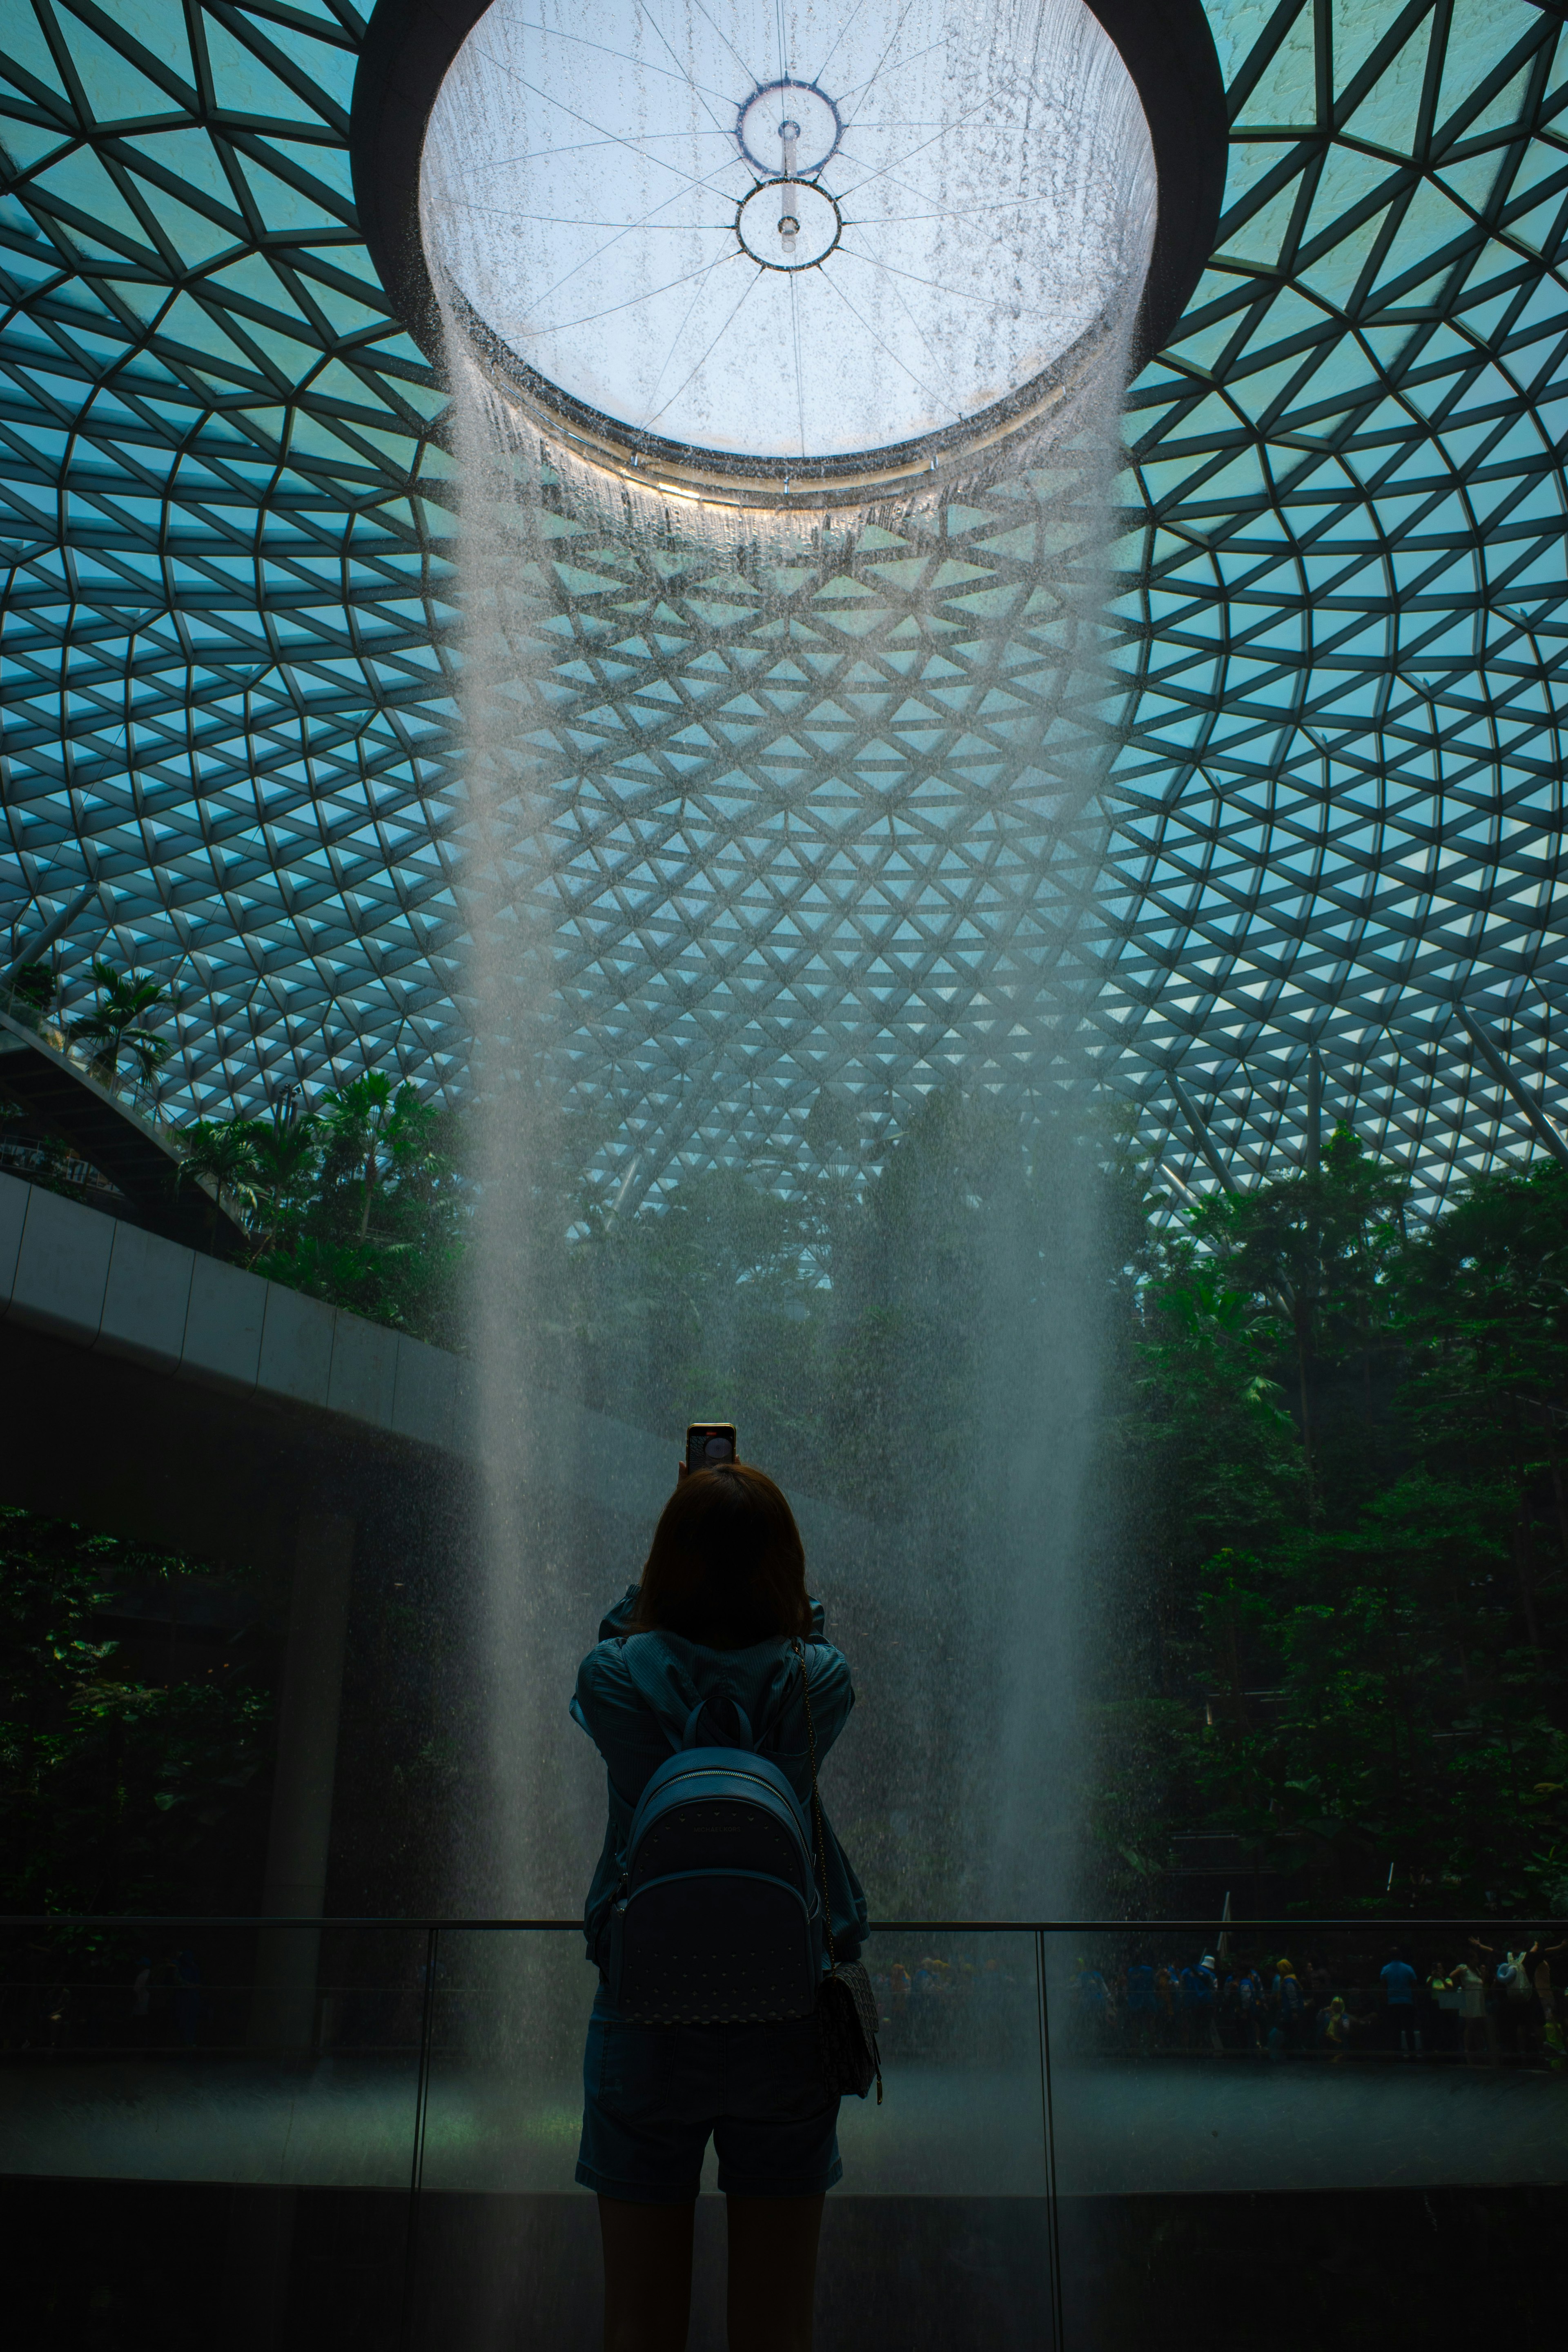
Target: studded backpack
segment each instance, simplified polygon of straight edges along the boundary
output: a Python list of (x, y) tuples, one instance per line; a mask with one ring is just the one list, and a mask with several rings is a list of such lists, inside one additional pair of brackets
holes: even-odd
[[(823, 1976), (822, 1906), (813, 1868), (811, 1822), (779, 1766), (757, 1751), (750, 1718), (735, 1702), (700, 1702), (681, 1722), (672, 1721), (670, 1695), (657, 1668), (658, 1634), (627, 1638), (623, 1652), (633, 1680), (668, 1739), (673, 1754), (650, 1777), (636, 1807), (621, 1859), (621, 1878), (598, 1954), (610, 1999), (624, 2016), (642, 2022), (701, 2024), (781, 2021), (813, 2014)], [(738, 1730), (739, 1737), (721, 1746), (699, 1739), (705, 1711), (714, 1727)]]

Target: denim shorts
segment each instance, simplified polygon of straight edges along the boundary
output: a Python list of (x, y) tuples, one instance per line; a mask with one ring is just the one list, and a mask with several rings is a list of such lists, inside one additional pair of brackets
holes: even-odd
[(805, 2196), (823, 2193), (842, 2177), (836, 2134), (839, 2097), (825, 2089), (818, 2068), (815, 2019), (746, 2025), (660, 2026), (619, 2020), (602, 1990), (595, 2000), (584, 2053), (584, 2115), (576, 2179), (597, 2193), (628, 2201), (679, 2205), (695, 2199), (709, 2136), (715, 2141), (720, 2191), (741, 2196)]

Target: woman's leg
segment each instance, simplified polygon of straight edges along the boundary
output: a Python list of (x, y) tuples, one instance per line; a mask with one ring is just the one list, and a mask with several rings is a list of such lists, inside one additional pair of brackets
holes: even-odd
[(825, 2196), (746, 2197), (728, 2195), (728, 2337), (730, 2352), (810, 2352), (817, 2251)]
[(675, 2205), (642, 2203), (598, 2196), (605, 2284), (604, 2352), (685, 2352), (689, 2319), (694, 2202)]

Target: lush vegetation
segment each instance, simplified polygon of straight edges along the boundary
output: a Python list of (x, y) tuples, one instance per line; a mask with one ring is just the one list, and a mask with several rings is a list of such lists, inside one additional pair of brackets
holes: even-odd
[(1231, 1829), (1305, 1880), (1320, 1910), (1389, 1900), (1415, 1909), (1568, 1909), (1568, 1170), (1554, 1160), (1480, 1179), (1427, 1226), (1408, 1221), (1398, 1178), (1340, 1129), (1317, 1170), (1199, 1205), (1151, 1248), (1114, 1438), (1122, 1475), (1138, 1500), (1127, 1528), (1129, 1611), (1106, 1693), (1096, 1797), (1110, 1880), (1134, 1900), (1177, 1828)]
[[(449, 1117), (420, 1101), (416, 1089), (374, 1072), (302, 1105), (294, 1093), (265, 1116), (197, 1119), (179, 1130), (183, 1181), (209, 1193), (213, 1235), (218, 1234), (218, 1192), (247, 1234), (245, 1262), (258, 1272), (385, 1324), (447, 1346), (456, 1342), (462, 1213)], [(143, 1104), (172, 1048), (160, 1025), (173, 1007), (170, 991), (156, 976), (93, 961), (95, 996), (89, 1009), (63, 1021), (63, 1033), (101, 1083), (130, 1081)], [(19, 1163), (31, 1179), (81, 1200), (93, 1198), (73, 1170), (73, 1153), (58, 1137), (37, 1131), (21, 1106), (0, 1101), (0, 1118)], [(55, 1012), (58, 984), (48, 965), (35, 961), (20, 969), (10, 983), (10, 1009), (26, 1019), (46, 1020)]]
[(1431, 1223), (1410, 1215), (1401, 1176), (1342, 1128), (1325, 1140), (1320, 1165), (1240, 1193), (1173, 1203), (1145, 1190), (1146, 1170), (1114, 1131), (1047, 1134), (1026, 1150), (1001, 1116), (941, 1092), (931, 1096), (868, 1184), (823, 1151), (803, 1150), (788, 1199), (719, 1171), (681, 1184), (658, 1213), (589, 1217), (563, 1272), (560, 1376), (594, 1402), (658, 1427), (722, 1408), (742, 1422), (758, 1458), (789, 1458), (816, 1493), (922, 1528), (940, 1549), (963, 1540), (960, 1463), (988, 1452), (1046, 1386), (1007, 1337), (1062, 1302), (1052, 1257), (1087, 1253), (1079, 1290), (1110, 1336), (1099, 1375), (1096, 1494), (1082, 1575), (1097, 1642), (1084, 1797), (1099, 1846), (1101, 1899), (1139, 1910), (1156, 1899), (1179, 1832), (1233, 1832), (1320, 1912), (1389, 1905), (1430, 1911), (1568, 1909), (1568, 1172), (1553, 1160), (1476, 1181)]
[(195, 1121), (182, 1133), (185, 1173), (221, 1189), (250, 1230), (247, 1262), (256, 1272), (394, 1328), (448, 1347), (458, 1340), (460, 1265), (464, 1219), (461, 1187), (450, 1152), (449, 1115), (421, 1102), (415, 1088), (374, 1073), (319, 1097), (308, 1111), (289, 1102), (268, 1118)]
[(144, 1596), (189, 1579), (192, 1564), (14, 1509), (0, 1509), (0, 1909), (7, 1912), (243, 1910), (254, 1904), (269, 1742), (270, 1699), (246, 1681), (205, 1676), (150, 1683), (125, 1670), (120, 1643), (99, 1638), (96, 1622), (105, 1606), (131, 1591)]
[[(1235, 1195), (1156, 1196), (1127, 1137), (1089, 1121), (1021, 1131), (994, 1106), (934, 1091), (865, 1179), (849, 1107), (820, 1096), (789, 1160), (759, 1173), (699, 1172), (633, 1211), (561, 1168), (534, 1205), (540, 1360), (552, 1385), (648, 1428), (721, 1411), (742, 1422), (756, 1458), (789, 1460), (803, 1487), (924, 1532), (934, 1553), (963, 1551), (966, 1461), (1006, 1454), (994, 1438), (1051, 1391), (1041, 1360), (1061, 1339), (1065, 1289), (1100, 1333), (1083, 1408), (1095, 1415), (1097, 1510), (1083, 1575), (1100, 1632), (1085, 1787), (1108, 1902), (1149, 1903), (1181, 1830), (1233, 1831), (1322, 1909), (1394, 1900), (1415, 1909), (1568, 1907), (1568, 1171), (1553, 1160), (1476, 1181), (1431, 1223), (1410, 1214), (1400, 1173), (1341, 1128), (1313, 1167)], [(201, 1121), (185, 1131), (186, 1165), (241, 1208), (257, 1271), (448, 1345), (458, 1339), (467, 1209), (460, 1138), (409, 1088), (374, 1075), (262, 1120)], [(152, 1013), (142, 976), (99, 975), (98, 1051), (133, 1056)]]

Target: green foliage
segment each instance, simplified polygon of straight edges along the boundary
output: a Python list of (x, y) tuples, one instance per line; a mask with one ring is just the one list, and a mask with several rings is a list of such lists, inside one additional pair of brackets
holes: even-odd
[(252, 1899), (253, 1856), (239, 1853), (234, 1827), (266, 1759), (268, 1699), (246, 1686), (189, 1682), (151, 1686), (127, 1678), (118, 1669), (116, 1643), (94, 1639), (93, 1609), (117, 1587), (168, 1581), (187, 1572), (187, 1563), (12, 1508), (0, 1508), (0, 1906), (12, 1911), (153, 1911)]
[(169, 1052), (169, 1042), (149, 1024), (149, 1016), (169, 998), (165, 986), (155, 976), (132, 971), (122, 973), (103, 959), (94, 959), (90, 970), (99, 992), (92, 1010), (68, 1022), (67, 1032), (70, 1039), (93, 1045), (89, 1066), (101, 1079), (111, 1080), (118, 1073), (122, 1056), (129, 1055), (144, 1084), (148, 1084)]
[(227, 1194), (230, 1205), (243, 1211), (254, 1207), (257, 1197), (255, 1160), (249, 1131), (252, 1122), (236, 1118), (226, 1120), (197, 1120), (182, 1131), (180, 1182), (203, 1181), (212, 1189), (208, 1237), (216, 1234), (220, 1194)]
[(739, 1421), (754, 1458), (788, 1457), (812, 1492), (861, 1513), (898, 1513), (926, 1525), (978, 1455), (985, 1426), (1022, 1409), (1032, 1371), (1015, 1342), (1048, 1346), (1037, 1303), (1080, 1243), (1063, 1222), (1062, 1202), (1092, 1192), (1095, 1275), (1113, 1313), (1125, 1311), (1147, 1232), (1140, 1174), (1119, 1132), (1050, 1127), (1026, 1134), (1015, 1115), (938, 1088), (910, 1114), (873, 1177), (859, 1172), (830, 1097), (813, 1107), (795, 1162), (758, 1177), (717, 1169), (691, 1176), (631, 1217), (592, 1202), (580, 1212), (563, 1271), (559, 1381), (579, 1384), (585, 1400), (642, 1425), (677, 1430), (689, 1419), (719, 1413)]
[(54, 1003), (57, 992), (56, 976), (50, 965), (40, 961), (33, 961), (20, 967), (12, 974), (9, 984), (12, 1000), (39, 1015), (48, 1013)]
[(184, 1174), (220, 1187), (251, 1234), (250, 1265), (258, 1273), (388, 1326), (447, 1346), (458, 1339), (463, 1222), (461, 1188), (449, 1150), (448, 1116), (420, 1102), (415, 1088), (373, 1074), (319, 1098), (309, 1114), (279, 1108), (269, 1118), (195, 1122), (183, 1133)]
[[(1180, 1827), (1235, 1831), (1282, 1868), (1305, 1872), (1314, 1904), (1334, 1909), (1387, 1899), (1430, 1909), (1568, 1906), (1568, 1525), (1563, 1453), (1568, 1399), (1568, 1173), (1554, 1161), (1480, 1180), (1424, 1233), (1405, 1234), (1400, 1185), (1341, 1129), (1316, 1172), (1204, 1203), (1165, 1244), (1146, 1296), (1128, 1451), (1142, 1471), (1136, 1543), (1159, 1629), (1163, 1688), (1185, 1702), (1188, 1727), (1143, 1759), (1138, 1836), (1156, 1847)], [(1098, 1823), (1110, 1887), (1131, 1894), (1126, 1801), (1102, 1769)], [(1147, 1707), (1147, 1644), (1112, 1686), (1107, 1709)]]
[[(737, 1418), (754, 1457), (787, 1456), (815, 1493), (914, 1528), (933, 1559), (964, 1556), (966, 1469), (984, 1457), (1003, 1482), (1012, 1449), (994, 1434), (1051, 1410), (1050, 1360), (1078, 1344), (1061, 1318), (1070, 1267), (1101, 1353), (1082, 1409), (1096, 1415), (1100, 1507), (1084, 1560), (1089, 1584), (1115, 1596), (1084, 1751), (1108, 1900), (1149, 1901), (1176, 1829), (1234, 1830), (1335, 1909), (1386, 1897), (1445, 1908), (1568, 1906), (1568, 1175), (1555, 1161), (1480, 1179), (1427, 1229), (1409, 1230), (1403, 1178), (1341, 1126), (1310, 1168), (1239, 1194), (1214, 1193), (1161, 1229), (1127, 1135), (1063, 1116), (1025, 1128), (990, 1101), (934, 1088), (865, 1176), (852, 1106), (820, 1095), (787, 1162), (693, 1173), (639, 1205), (592, 1190), (552, 1163), (534, 1188), (537, 1361), (546, 1381), (635, 1423), (671, 1430), (711, 1412)], [(448, 1118), (374, 1072), (298, 1111), (192, 1125), (184, 1171), (221, 1190), (247, 1226), (256, 1270), (396, 1328), (458, 1344), (468, 1200)], [(69, 1736), (176, 1750), (205, 1737), (195, 1698), (126, 1697), (81, 1664)], [(158, 984), (101, 969), (99, 1009), (75, 1026), (113, 1061), (136, 1046)]]

